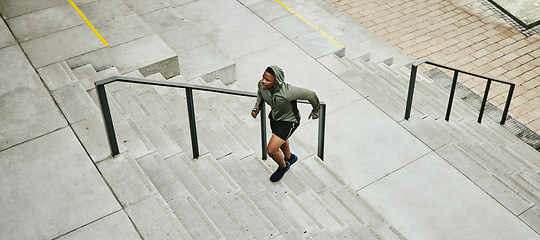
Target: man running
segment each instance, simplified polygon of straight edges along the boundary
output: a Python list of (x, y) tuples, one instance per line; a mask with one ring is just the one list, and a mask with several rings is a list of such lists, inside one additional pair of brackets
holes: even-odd
[(318, 119), (320, 112), (320, 103), (316, 94), (312, 91), (307, 89), (296, 87), (284, 82), (284, 73), (282, 69), (276, 65), (272, 65), (265, 70), (262, 80), (258, 82), (257, 100), (251, 114), (253, 118), (257, 117), (261, 105), (265, 102), (270, 105), (271, 109), (269, 116), (271, 128), (273, 134), (267, 146), (267, 154), (279, 165), (276, 171), (270, 176), (270, 181), (275, 182), (279, 181), (292, 165), (298, 160), (297, 156), (291, 153), (288, 139), (300, 124), (300, 115), (297, 106), (297, 100), (307, 100), (312, 106), (312, 110), (308, 118)]

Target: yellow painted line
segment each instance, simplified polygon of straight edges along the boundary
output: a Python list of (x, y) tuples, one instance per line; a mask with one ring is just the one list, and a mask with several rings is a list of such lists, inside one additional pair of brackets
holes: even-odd
[(340, 47), (342, 48), (346, 48), (345, 47), (335, 40), (328, 35), (324, 32), (321, 30), (319, 32), (328, 38)]
[(284, 4), (280, 1), (278, 0), (274, 0), (278, 3), (284, 7), (288, 10), (313, 28), (318, 31), (330, 40), (336, 44), (341, 48), (346, 48), (327, 34), (308, 21), (300, 15), (297, 13), (296, 13), (290, 8)]
[(280, 1), (278, 0), (275, 1), (277, 2), (288, 10), (292, 13), (294, 14), (295, 12), (287, 6)]
[(107, 42), (95, 28), (92, 24), (81, 11), (75, 4), (72, 0), (67, 0), (74, 9), (80, 16), (83, 20), (89, 27), (100, 40), (105, 46), (109, 46), (108, 42)]

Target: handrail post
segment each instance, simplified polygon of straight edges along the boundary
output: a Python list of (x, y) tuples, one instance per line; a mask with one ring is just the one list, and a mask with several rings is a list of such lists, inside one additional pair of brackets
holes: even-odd
[(445, 120), (448, 122), (450, 117), (453, 100), (455, 93), (457, 83), (458, 75), (459, 72), (458, 71), (454, 71), (454, 74), (451, 88), (448, 105), (447, 109), (446, 114)]
[(412, 105), (414, 91), (416, 76), (417, 72), (417, 68), (418, 66), (413, 63), (411, 69), (411, 74), (409, 84), (408, 94), (407, 98), (405, 115), (405, 119), (408, 120), (410, 117)]
[(96, 85), (97, 92), (99, 100), (101, 106), (102, 114), (110, 148), (112, 157), (113, 157), (119, 154), (119, 150), (115, 133), (111, 114), (107, 98), (105, 89), (105, 85)]
[(510, 105), (510, 104), (514, 90), (515, 86), (513, 83), (510, 87), (506, 102), (502, 117), (500, 124), (503, 125), (504, 125), (506, 120)]
[(260, 109), (261, 129), (261, 151), (262, 159), (265, 160), (267, 159), (267, 155), (266, 146), (267, 142), (266, 129), (266, 107), (264, 103), (260, 105)]
[(482, 123), (481, 122), (485, 108), (486, 103), (488, 98), (488, 95), (492, 80), (490, 79), (488, 79), (488, 81), (486, 85), (486, 89), (485, 90), (483, 99), (478, 119), (478, 123)]
[(199, 152), (197, 136), (195, 114), (193, 96), (193, 92), (191, 88), (185, 88), (186, 92), (186, 97), (188, 113), (189, 124), (190, 130), (191, 140), (192, 146), (193, 158), (196, 159), (199, 157)]
[(325, 136), (325, 132), (326, 112), (326, 104), (322, 103), (321, 106), (321, 110), (319, 122), (318, 137), (318, 148), (317, 153), (318, 157), (322, 160), (324, 160), (324, 150)]

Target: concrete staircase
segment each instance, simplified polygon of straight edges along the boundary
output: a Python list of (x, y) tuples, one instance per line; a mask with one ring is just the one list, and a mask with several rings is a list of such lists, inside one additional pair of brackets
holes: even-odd
[[(104, 126), (93, 82), (107, 77), (120, 75), (164, 81), (173, 81), (241, 90), (254, 89), (235, 81), (237, 63), (251, 60), (247, 56), (274, 46), (269, 43), (290, 41), (313, 60), (336, 76), (422, 142), (537, 233), (540, 233), (540, 154), (487, 118), (481, 125), (476, 123), (477, 112), (462, 102), (455, 100), (450, 123), (443, 120), (448, 93), (420, 73), (415, 94), (411, 120), (403, 120), (409, 70), (405, 66), (410, 60), (321, 0), (305, 1), (287, 1), (288, 5), (339, 42), (348, 46), (344, 52), (273, 1), (242, 0), (211, 2), (220, 5), (209, 10), (200, 8), (208, 5), (209, 1), (164, 0), (160, 1), (115, 0), (111, 1), (80, 1), (80, 7), (110, 43), (111, 47), (103, 47), (97, 43), (67, 45), (66, 51), (53, 47), (64, 38), (80, 43), (93, 38), (87, 32), (81, 33), (84, 27), (64, 4), (34, 5), (35, 9), (10, 9), (11, 15), (3, 15), (11, 29), (24, 29), (24, 22), (55, 12), (63, 13), (72, 20), (45, 32), (13, 32), (79, 141), (117, 200), (121, 209), (106, 216), (125, 214), (131, 223), (113, 230), (131, 233), (133, 238), (158, 239), (408, 239), (402, 233), (354, 189), (315, 156), (316, 148), (304, 135), (293, 135), (293, 149), (300, 159), (279, 183), (271, 183), (268, 179), (276, 166), (273, 160), (260, 160), (259, 120), (248, 115), (255, 99), (208, 93), (195, 92), (195, 106), (201, 157), (192, 160), (184, 90), (120, 83), (108, 84), (107, 90), (121, 154), (111, 159)], [(249, 33), (277, 31), (262, 42), (249, 41), (249, 46), (241, 48), (242, 40), (228, 46), (228, 41), (237, 39), (244, 32), (238, 31), (236, 36), (227, 35), (227, 31), (241, 20), (254, 14), (264, 21), (264, 30), (250, 25)], [(77, 234), (103, 222), (95, 220), (63, 235), (63, 239), (77, 239)], [(157, 56), (149, 57), (148, 52), (158, 52)], [(183, 41), (178, 41), (183, 36), (191, 36)]]
[[(70, 99), (65, 102), (59, 101), (59, 105), (82, 143), (141, 236), (146, 239), (242, 239), (246, 238), (265, 239), (403, 239), (399, 232), (337, 176), (325, 166), (319, 158), (300, 141), (295, 143), (296, 154), (301, 158), (279, 183), (271, 183), (268, 179), (276, 166), (272, 160), (262, 161), (260, 157), (259, 121), (249, 115), (254, 99), (207, 93), (194, 92), (201, 157), (192, 160), (184, 90), (122, 83), (114, 83), (106, 86), (118, 139), (122, 153), (114, 158), (110, 158), (94, 88), (89, 84), (95, 80), (121, 74), (114, 67), (97, 72), (88, 64), (75, 69), (57, 67), (65, 74), (72, 77), (73, 82), (52, 92), (56, 99)], [(145, 77), (152, 80), (187, 82), (194, 84), (226, 88), (243, 89), (239, 84), (233, 83), (227, 86), (219, 81), (207, 83), (200, 77), (187, 81), (180, 75), (166, 80), (160, 73)], [(137, 70), (124, 75), (132, 77), (144, 78)], [(59, 84), (50, 82), (51, 86)]]
[(454, 99), (450, 122), (444, 120), (449, 93), (423, 74), (418, 75), (414, 98), (412, 115), (409, 120), (403, 120), (408, 85), (410, 73), (410, 69), (405, 66), (388, 65), (382, 62), (377, 63), (367, 62), (360, 59), (351, 60), (346, 58), (340, 59), (334, 56), (327, 56), (319, 61), (330, 69), (346, 82), (432, 149), (449, 163), (511, 212), (537, 231), (539, 230), (537, 217), (540, 209), (540, 154), (534, 149), (515, 136), (498, 123), (484, 117), (482, 124), (477, 123), (478, 111), (460, 99)]

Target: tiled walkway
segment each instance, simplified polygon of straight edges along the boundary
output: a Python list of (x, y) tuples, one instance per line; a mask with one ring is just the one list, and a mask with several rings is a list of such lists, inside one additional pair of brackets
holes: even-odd
[[(363, 26), (369, 29), (388, 42), (397, 47), (404, 53), (417, 60), (426, 59), (431, 61), (500, 80), (516, 83), (516, 88), (510, 110), (509, 115), (526, 125), (532, 130), (540, 134), (540, 34), (527, 37), (511, 26), (481, 2), (477, 0), (456, 1), (414, 0), (380, 1), (370, 0), (325, 0), (329, 4), (346, 13)], [(492, 85), (490, 93), (490, 102), (502, 109), (507, 93), (507, 86)], [(460, 82), (480, 94), (484, 92), (485, 82), (477, 78), (469, 78), (460, 75)]]

